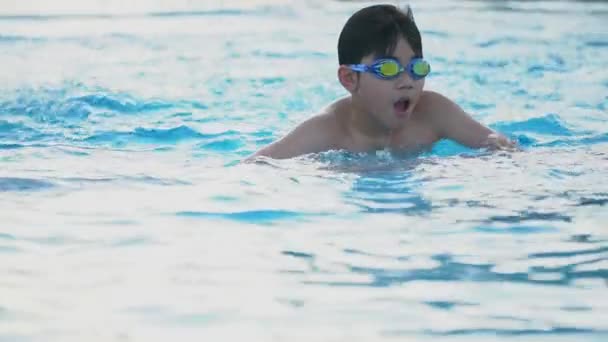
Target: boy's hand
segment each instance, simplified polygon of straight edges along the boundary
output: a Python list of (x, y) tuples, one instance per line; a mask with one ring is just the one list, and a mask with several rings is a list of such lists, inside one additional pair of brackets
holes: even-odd
[(496, 133), (490, 133), (482, 144), (486, 147), (492, 150), (502, 150), (514, 152), (520, 150), (520, 149), (515, 141), (508, 138), (500, 134)]

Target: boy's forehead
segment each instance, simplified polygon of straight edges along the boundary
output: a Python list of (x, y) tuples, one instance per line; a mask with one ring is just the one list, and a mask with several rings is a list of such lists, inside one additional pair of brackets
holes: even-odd
[(393, 51), (388, 51), (380, 55), (373, 53), (365, 57), (363, 61), (368, 61), (370, 62), (378, 58), (391, 56), (396, 58), (403, 63), (408, 63), (411, 59), (415, 57), (415, 53), (407, 41), (404, 37), (399, 37), (396, 45)]
[(393, 52), (393, 56), (394, 56), (398, 58), (404, 58), (409, 61), (409, 60), (415, 56), (415, 54), (413, 50), (405, 38), (401, 37), (400, 37), (397, 42), (397, 43)]

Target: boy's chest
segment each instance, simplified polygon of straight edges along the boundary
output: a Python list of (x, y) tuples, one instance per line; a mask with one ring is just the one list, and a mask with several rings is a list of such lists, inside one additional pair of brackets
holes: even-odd
[(394, 152), (402, 152), (406, 153), (413, 152), (417, 152), (430, 146), (438, 140), (436, 133), (423, 125), (417, 124), (413, 124), (403, 128), (390, 137), (390, 139), (383, 141), (376, 140), (372, 141), (367, 139), (350, 137), (342, 141), (342, 143), (337, 147), (355, 152), (370, 152), (375, 150), (388, 148)]
[(405, 127), (392, 136), (390, 140), (389, 147), (392, 149), (402, 151), (416, 151), (430, 146), (438, 140), (437, 134), (427, 126), (418, 124), (413, 124)]

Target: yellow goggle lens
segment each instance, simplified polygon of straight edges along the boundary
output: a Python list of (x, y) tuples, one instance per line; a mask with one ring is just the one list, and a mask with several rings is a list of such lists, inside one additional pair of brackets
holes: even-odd
[(427, 62), (421, 61), (419, 61), (412, 66), (412, 71), (417, 75), (422, 76), (426, 76), (430, 71), (430, 66)]
[(388, 61), (390, 62), (385, 62), (381, 64), (379, 70), (382, 75), (390, 77), (393, 76), (397, 75), (400, 71), (400, 67), (397, 63)]

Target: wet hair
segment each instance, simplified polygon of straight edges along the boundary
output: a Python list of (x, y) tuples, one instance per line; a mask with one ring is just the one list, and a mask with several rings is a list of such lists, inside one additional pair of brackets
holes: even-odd
[(392, 5), (372, 5), (356, 12), (346, 21), (338, 40), (338, 57), (340, 65), (360, 63), (363, 58), (371, 54), (376, 58), (393, 55), (399, 38), (404, 37), (417, 57), (423, 57), (421, 35), (415, 23), (412, 12), (409, 6), (401, 10)]

